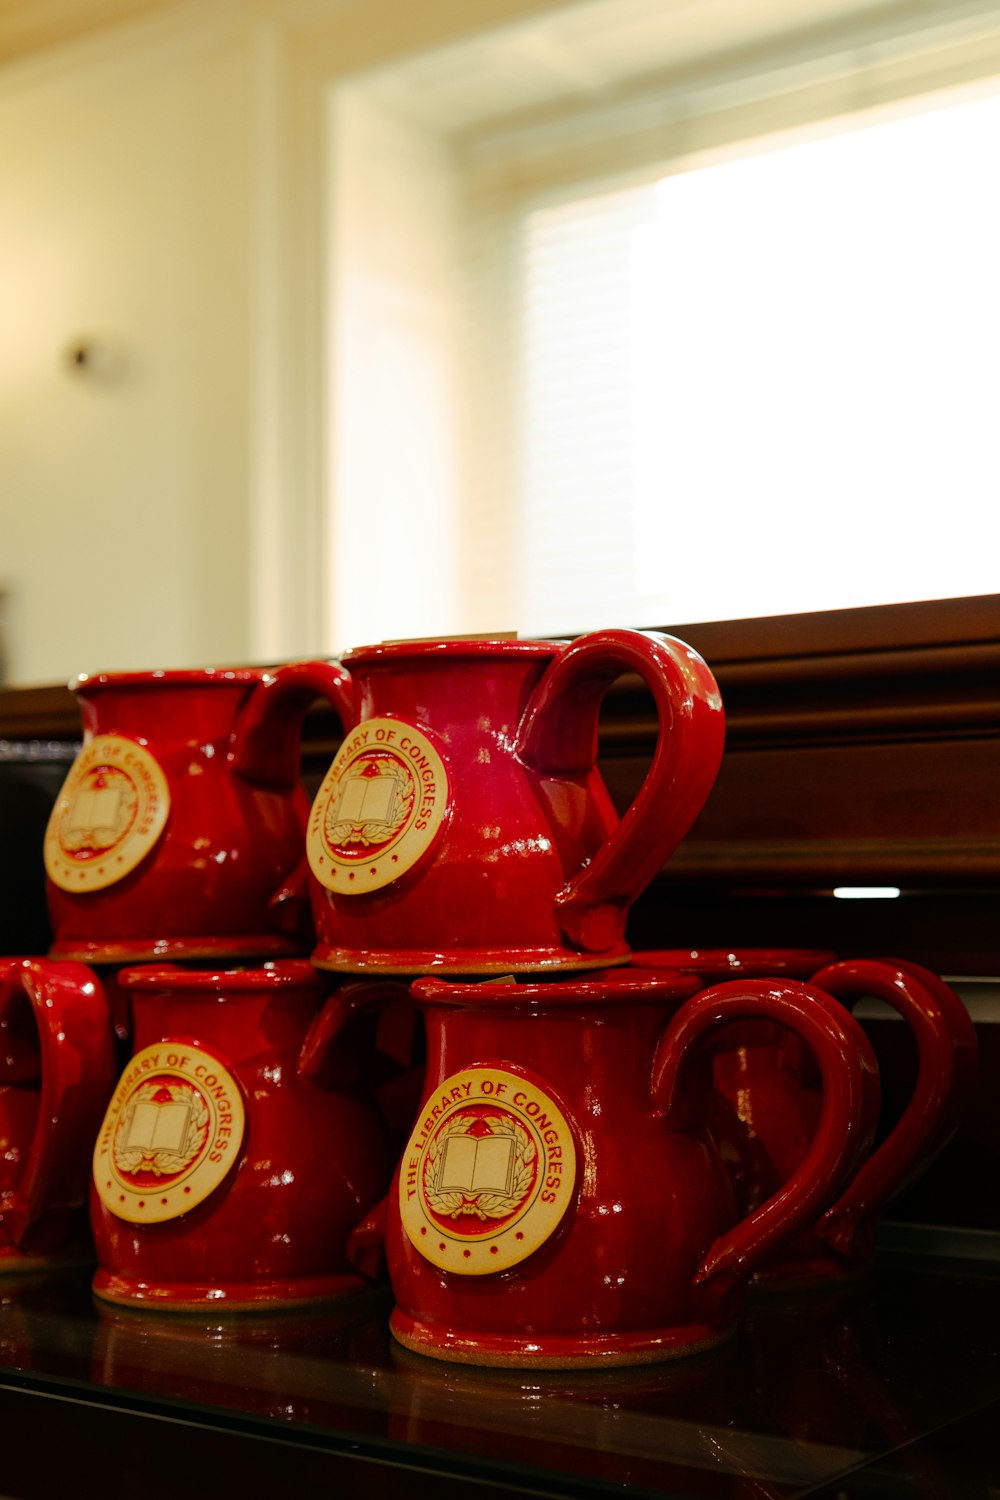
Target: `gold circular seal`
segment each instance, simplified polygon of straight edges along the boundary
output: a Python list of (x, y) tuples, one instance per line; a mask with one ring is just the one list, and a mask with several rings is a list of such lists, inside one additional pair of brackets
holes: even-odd
[(169, 815), (170, 799), (166, 777), (152, 754), (139, 743), (121, 736), (102, 735), (88, 742), (77, 755), (51, 813), (44, 841), (45, 868), (51, 881), (63, 890), (85, 892), (103, 889), (124, 877), (138, 865), (159, 839)]
[(96, 1190), (104, 1206), (118, 1217), (132, 1223), (155, 1223), (178, 1217), (203, 1201), (222, 1182), (238, 1158), (245, 1125), (244, 1103), (237, 1082), (219, 1060), (198, 1047), (169, 1042), (150, 1045), (133, 1056), (110, 1102), (94, 1149), (93, 1167)]
[(448, 806), (448, 779), (442, 759), (426, 735), (405, 721), (377, 717), (360, 724), (346, 737), (313, 802), (307, 834), (307, 850), (310, 867), (320, 884), (336, 893), (361, 894), (382, 888), (409, 870), (429, 849), (443, 821)]
[(399, 1176), (399, 1203), (403, 1229), (418, 1252), (437, 1267), (463, 1275), (485, 1275), (513, 1266), (530, 1255), (550, 1237), (563, 1218), (573, 1198), (576, 1178), (576, 1148), (568, 1121), (550, 1095), (527, 1079), (499, 1067), (479, 1067), (450, 1076), (429, 1097), (404, 1153)]

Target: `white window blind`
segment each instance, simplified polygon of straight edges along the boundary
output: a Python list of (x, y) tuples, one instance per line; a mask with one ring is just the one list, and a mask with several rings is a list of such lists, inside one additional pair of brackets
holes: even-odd
[(517, 525), (516, 616), (528, 632), (547, 633), (635, 615), (636, 600), (637, 400), (642, 394), (636, 378), (635, 277), (634, 248), (656, 219), (656, 190), (640, 188), (530, 213), (522, 222), (523, 273), (517, 319), (521, 330), (517, 400)]
[(531, 631), (583, 628), (614, 617), (645, 623), (800, 611), (994, 591), (1000, 587), (1000, 451), (995, 414), (1000, 407), (1000, 199), (994, 190), (1000, 153), (1000, 97), (987, 97), (671, 177), (644, 187), (530, 211), (523, 218), (520, 323), (518, 618)]

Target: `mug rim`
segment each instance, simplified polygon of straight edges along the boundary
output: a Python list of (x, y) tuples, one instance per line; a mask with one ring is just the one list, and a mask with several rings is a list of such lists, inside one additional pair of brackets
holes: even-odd
[(729, 947), (674, 948), (634, 950), (629, 963), (634, 967), (642, 970), (673, 969), (683, 973), (723, 975), (738, 978), (763, 977), (798, 977), (798, 969), (813, 973), (838, 959), (833, 951), (803, 947), (754, 947), (741, 945)]
[(199, 992), (270, 991), (297, 987), (318, 982), (320, 976), (308, 959), (290, 958), (256, 965), (252, 967), (224, 969), (189, 969), (167, 964), (145, 964), (121, 969), (116, 980), (124, 989), (144, 991), (161, 990)]
[(444, 658), (451, 660), (510, 657), (546, 658), (553, 656), (570, 643), (569, 639), (514, 639), (497, 636), (484, 637), (396, 640), (353, 647), (343, 653), (338, 660), (346, 666), (383, 661)]
[(67, 683), (69, 691), (83, 693), (103, 688), (161, 685), (165, 687), (206, 686), (255, 686), (275, 669), (266, 666), (218, 667), (209, 666), (189, 668), (159, 668), (90, 673), (82, 671)]
[(463, 1006), (478, 1003), (487, 1009), (516, 1006), (540, 1007), (546, 1004), (559, 1007), (606, 1005), (611, 1001), (620, 1002), (654, 1003), (667, 999), (686, 1000), (705, 987), (699, 976), (664, 969), (648, 973), (611, 968), (544, 982), (535, 981), (523, 983), (518, 980), (477, 980), (466, 978), (449, 979), (436, 975), (419, 977), (412, 982), (410, 992), (414, 998), (437, 1004)]

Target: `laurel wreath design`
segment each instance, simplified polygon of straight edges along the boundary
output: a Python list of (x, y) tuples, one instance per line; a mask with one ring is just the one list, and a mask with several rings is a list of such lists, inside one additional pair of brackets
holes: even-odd
[(441, 1147), (449, 1136), (468, 1133), (469, 1116), (460, 1114), (444, 1124), (429, 1147), (424, 1167), (424, 1195), (430, 1208), (438, 1214), (455, 1219), (475, 1216), (481, 1221), (504, 1218), (520, 1206), (533, 1181), (536, 1148), (525, 1128), (519, 1122), (504, 1116), (481, 1116), (493, 1135), (508, 1135), (514, 1138), (516, 1166), (510, 1195), (482, 1191), (471, 1196), (458, 1191), (436, 1192), (433, 1187)]
[(387, 842), (406, 822), (406, 814), (395, 823), (372, 821), (362, 824), (353, 824), (349, 821), (339, 821), (328, 826), (327, 832), (331, 843), (336, 845), (359, 844), (366, 847)]
[(203, 1136), (210, 1119), (208, 1107), (198, 1092), (178, 1085), (166, 1085), (172, 1102), (192, 1102), (193, 1108), (184, 1141), (179, 1152), (162, 1149), (150, 1152), (137, 1148), (128, 1149), (119, 1143), (127, 1134), (127, 1125), (136, 1104), (146, 1097), (152, 1097), (163, 1085), (149, 1084), (135, 1095), (128, 1110), (123, 1115), (114, 1141), (114, 1162), (121, 1173), (134, 1173), (140, 1170), (159, 1176), (174, 1175), (186, 1168), (197, 1155), (203, 1143)]

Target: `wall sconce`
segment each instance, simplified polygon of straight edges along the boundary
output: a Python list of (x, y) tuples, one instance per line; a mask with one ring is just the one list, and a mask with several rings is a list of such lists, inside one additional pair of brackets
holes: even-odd
[(114, 384), (122, 379), (127, 363), (123, 348), (112, 341), (99, 336), (79, 335), (68, 342), (63, 351), (62, 363), (65, 370), (76, 378), (103, 385)]

